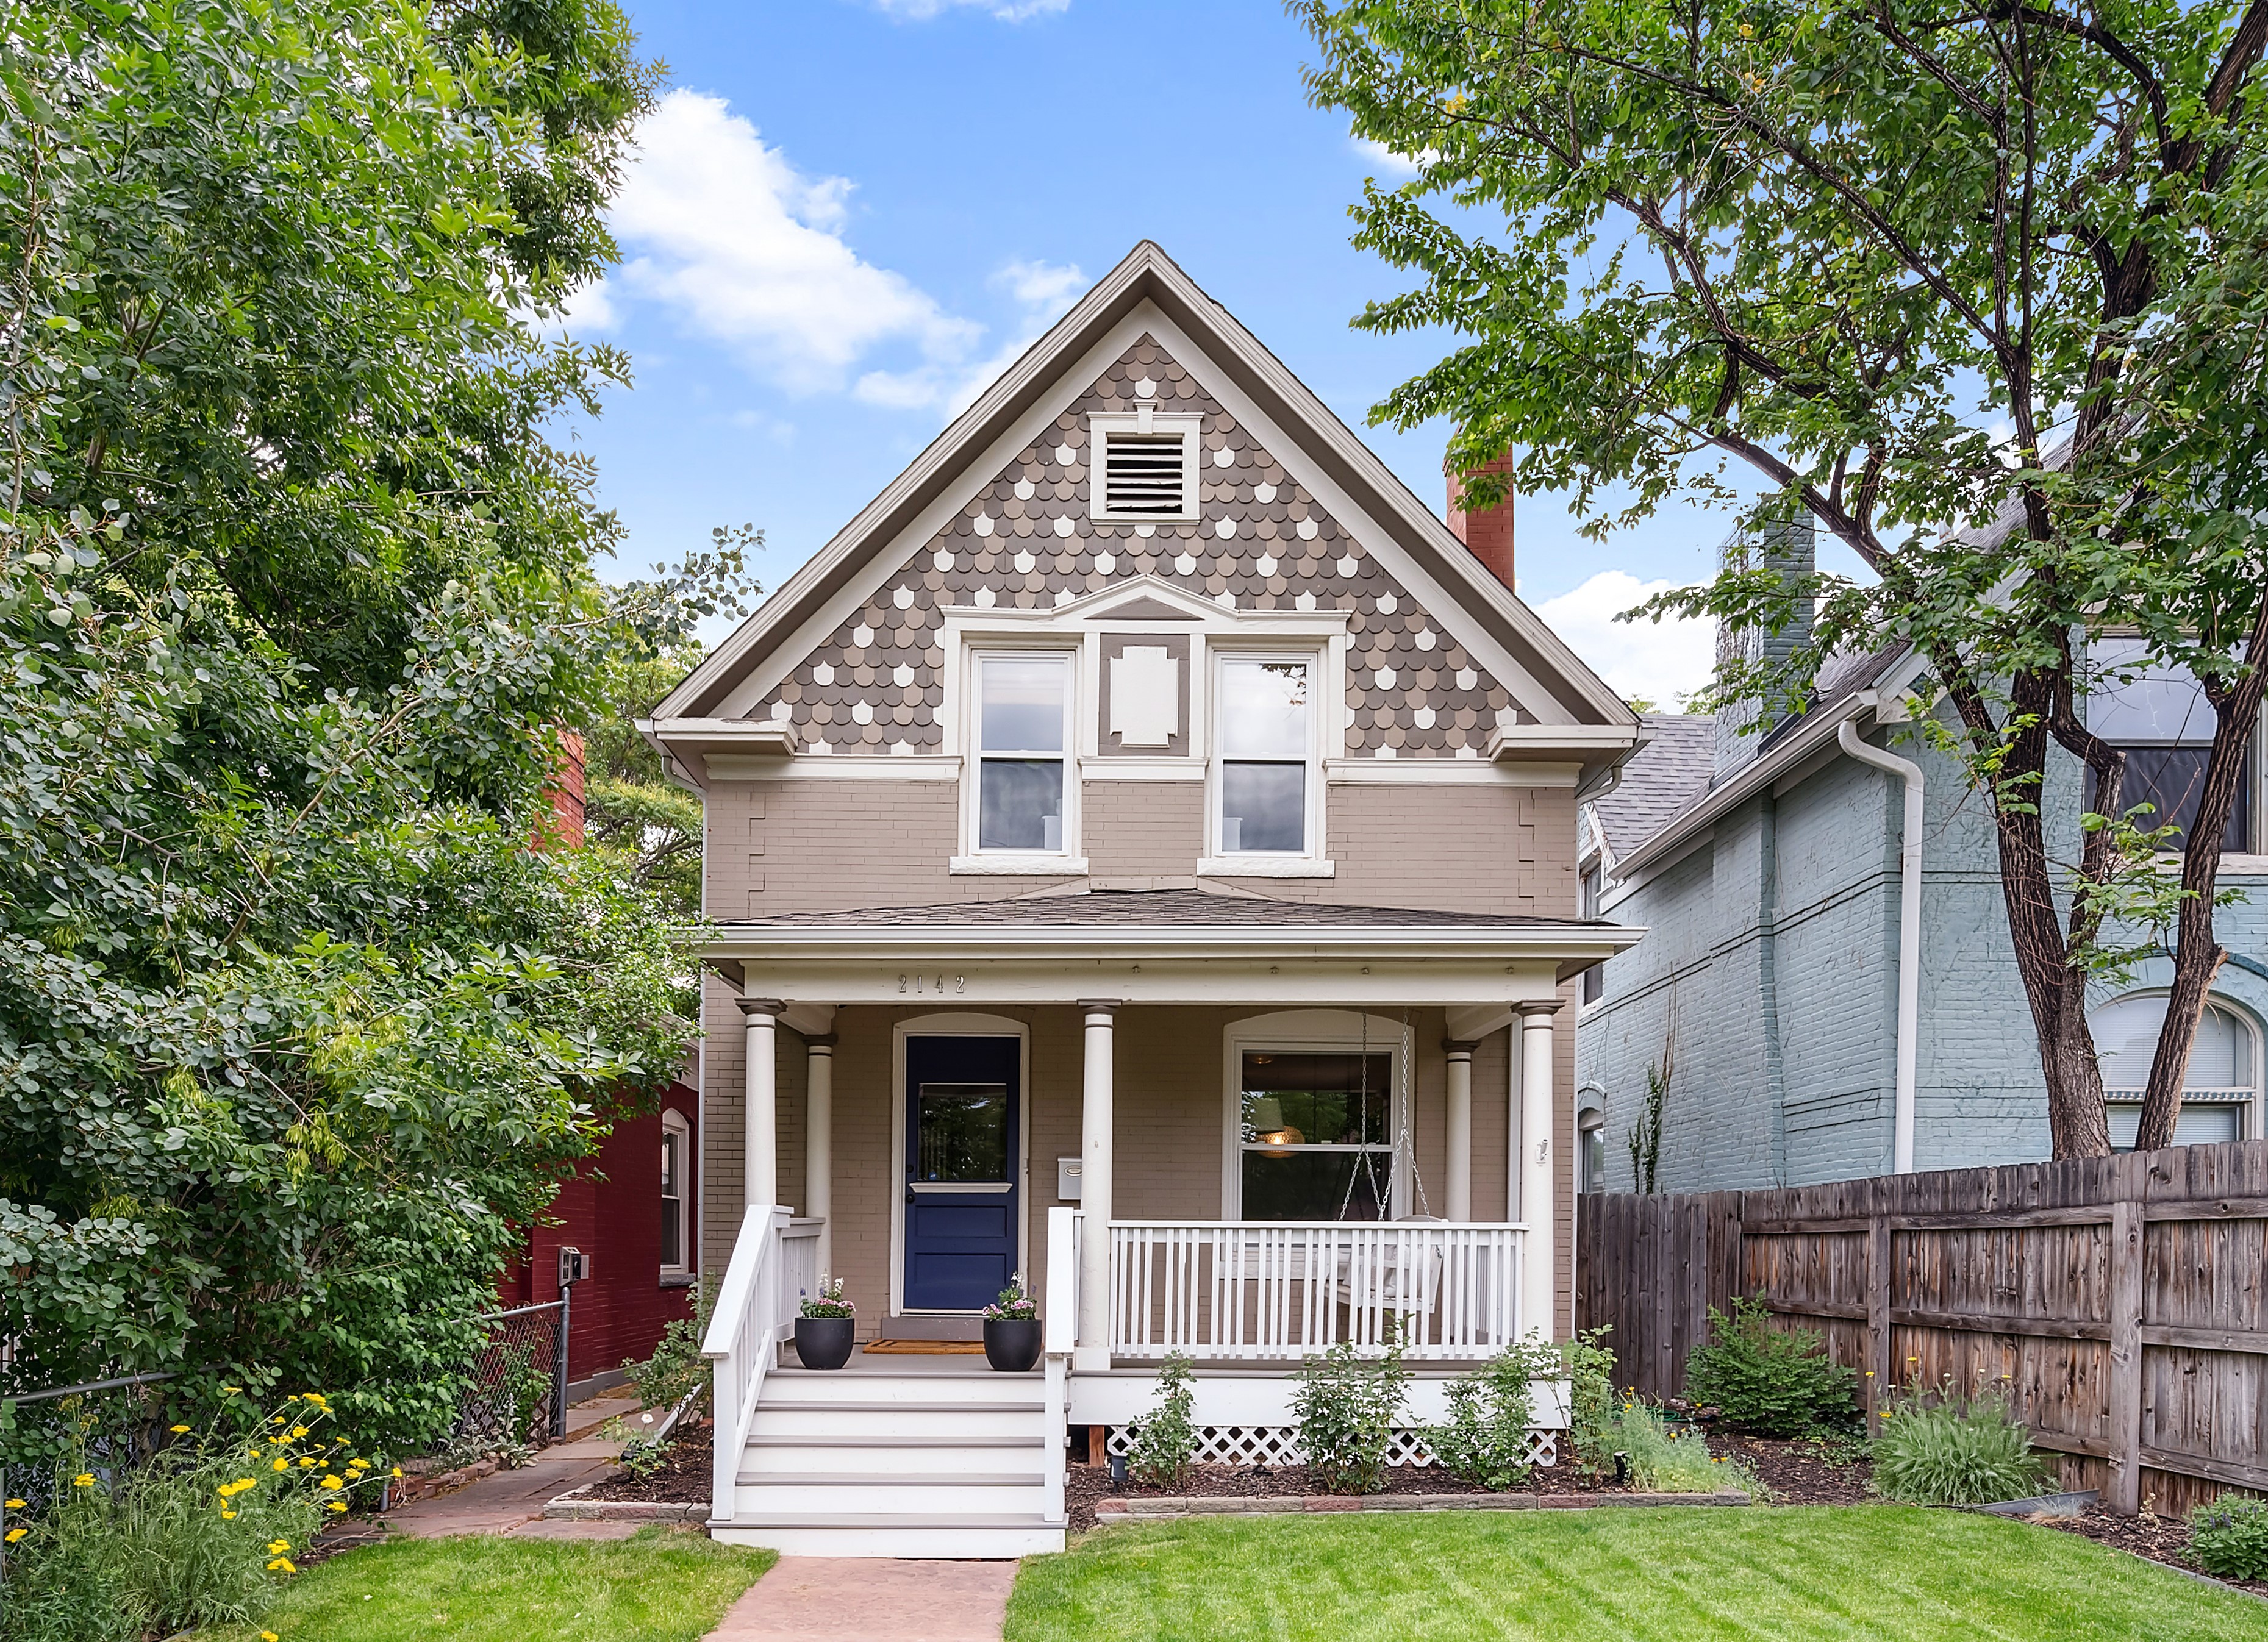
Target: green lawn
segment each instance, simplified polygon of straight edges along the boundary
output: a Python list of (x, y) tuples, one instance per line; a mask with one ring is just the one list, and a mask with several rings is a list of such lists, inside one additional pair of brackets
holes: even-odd
[(1006, 1642), (1139, 1642), (1174, 1638), (1219, 1642), (1465, 1642), (1465, 1638), (1680, 1642), (1712, 1637), (2030, 1642), (2228, 1642), (2268, 1638), (2268, 1607), (2050, 1528), (1976, 1515), (1883, 1506), (1834, 1508), (1641, 1509), (1200, 1519), (1099, 1532), (1064, 1554), (1026, 1560), (1010, 1604)]
[(624, 1542), (564, 1542), (477, 1536), (438, 1540), (399, 1540), (344, 1553), (296, 1576), (277, 1605), (254, 1627), (207, 1633), (202, 1642), (248, 1642), (266, 1629), (288, 1642), (696, 1642), (714, 1628), (733, 1602), (777, 1560), (775, 1552), (723, 1547), (698, 1535), (650, 1528)]

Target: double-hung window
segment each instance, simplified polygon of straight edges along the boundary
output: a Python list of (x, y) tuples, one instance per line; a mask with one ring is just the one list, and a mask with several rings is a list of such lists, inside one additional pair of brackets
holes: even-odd
[(1312, 854), (1316, 662), (1311, 658), (1256, 658), (1221, 657), (1216, 675), (1214, 818), (1217, 855), (1303, 857)]
[(1390, 1052), (1245, 1050), (1241, 1056), (1240, 1176), (1242, 1218), (1248, 1220), (1373, 1221), (1392, 1218), (1395, 1160), (1391, 1122), (1394, 1057)]
[[(2114, 637), (2098, 640), (2090, 646), (2090, 659), (2099, 677), (2088, 703), (2088, 729), (2125, 754), (2119, 807), (2123, 812), (2150, 805), (2150, 812), (2135, 817), (2135, 825), (2146, 831), (2176, 828), (2161, 847), (2177, 851), (2196, 818), (2216, 726), (2216, 717), (2193, 674), (2186, 668), (2152, 656), (2146, 640)], [(2251, 771), (2248, 769), (2228, 817), (2221, 847), (2228, 852), (2245, 851), (2250, 827)], [(2096, 802), (2091, 770), (2086, 799), (2091, 809)]]
[(973, 831), (979, 853), (1059, 854), (1066, 852), (1066, 786), (1071, 689), (1071, 658), (1066, 654), (991, 654), (976, 658), (976, 794)]
[(662, 1116), (660, 1169), (660, 1268), (665, 1276), (684, 1272), (688, 1267), (687, 1197), (689, 1127), (676, 1111), (665, 1111)]

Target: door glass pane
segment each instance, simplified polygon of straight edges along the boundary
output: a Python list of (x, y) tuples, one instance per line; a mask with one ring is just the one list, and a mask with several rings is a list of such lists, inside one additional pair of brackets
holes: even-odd
[(1305, 849), (1305, 764), (1225, 762), (1222, 768), (1220, 847), (1223, 854), (1259, 851), (1300, 852)]
[(1007, 1091), (1005, 1085), (928, 1083), (917, 1091), (916, 1180), (931, 1182), (1005, 1182), (1008, 1177)]
[(1059, 657), (984, 659), (981, 665), (980, 748), (988, 752), (1060, 752), (1064, 750), (1064, 703), (1068, 673), (1064, 659)]
[(1060, 760), (985, 758), (981, 762), (978, 849), (1057, 851), (1062, 850), (1063, 764)]
[(1305, 760), (1308, 755), (1309, 667), (1307, 663), (1229, 659), (1221, 663), (1219, 713), (1221, 755), (1226, 758)]

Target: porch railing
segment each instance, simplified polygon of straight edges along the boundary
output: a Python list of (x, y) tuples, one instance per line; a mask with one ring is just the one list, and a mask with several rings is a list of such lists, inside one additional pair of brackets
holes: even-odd
[(1113, 1357), (1152, 1360), (1177, 1351), (1198, 1359), (1297, 1359), (1343, 1341), (1379, 1347), (1397, 1335), (1411, 1359), (1488, 1357), (1519, 1339), (1523, 1226), (1515, 1224), (1201, 1222), (1145, 1220), (1110, 1222), (1109, 1351)]
[(739, 1469), (763, 1378), (775, 1355), (783, 1316), (785, 1233), (792, 1219), (789, 1208), (758, 1205), (748, 1206), (716, 1300), (702, 1353), (712, 1365), (713, 1461), (711, 1517), (717, 1521), (728, 1521), (733, 1513)]

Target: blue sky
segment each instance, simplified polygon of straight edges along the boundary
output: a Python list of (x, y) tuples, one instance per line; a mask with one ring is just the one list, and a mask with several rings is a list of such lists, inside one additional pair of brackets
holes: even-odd
[[(640, 131), (640, 158), (612, 215), (626, 265), (578, 303), (569, 330), (628, 349), (637, 383), (573, 432), (598, 460), (600, 497), (629, 526), (623, 574), (706, 542), (711, 526), (755, 522), (768, 532), (762, 580), (776, 585), (893, 477), (1000, 367), (1140, 238), (1154, 238), (1370, 442), (1423, 498), (1440, 507), (1442, 429), (1366, 430), (1366, 408), (1445, 350), (1444, 337), (1375, 338), (1348, 328), (1363, 301), (1400, 288), (1396, 271), (1350, 246), (1346, 209), (1369, 174), (1394, 177), (1391, 159), (1357, 147), (1340, 116), (1307, 107), (1300, 76), (1312, 45), (1274, 0), (629, 0), (645, 50), (670, 65), (670, 93)], [(1723, 515), (1680, 511), (1599, 547), (1577, 537), (1562, 499), (1523, 497), (1518, 519), (1520, 589), (1617, 688), (1664, 701), (1705, 680), (1707, 636), (1612, 623), (1648, 584), (1698, 579), (1728, 526)]]

